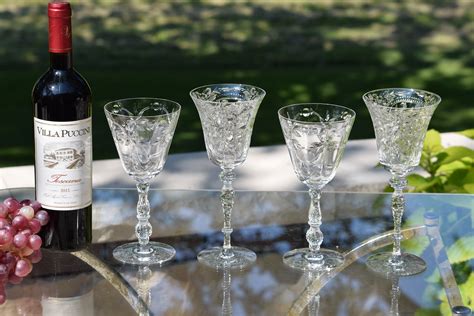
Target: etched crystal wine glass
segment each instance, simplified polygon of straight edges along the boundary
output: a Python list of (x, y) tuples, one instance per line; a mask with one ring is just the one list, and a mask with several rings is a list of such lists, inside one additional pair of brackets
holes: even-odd
[(151, 180), (160, 173), (164, 166), (180, 112), (180, 105), (173, 101), (154, 98), (130, 98), (107, 103), (104, 108), (109, 126), (124, 169), (135, 181), (139, 196), (137, 207), (137, 217), (138, 221), (135, 230), (138, 241), (122, 245), (114, 249), (113, 257), (122, 262), (132, 264), (160, 264), (170, 260), (175, 256), (175, 250), (170, 246), (162, 243), (149, 241), (153, 229), (149, 222), (150, 214), (150, 205), (148, 199), (148, 193)]
[(220, 197), (224, 216), (224, 225), (222, 229), (224, 236), (223, 246), (204, 250), (198, 254), (198, 260), (206, 265), (217, 268), (227, 267), (232, 268), (243, 268), (256, 261), (256, 255), (253, 251), (240, 247), (231, 246), (231, 235), (232, 231), (231, 220), (231, 215), (234, 202), (234, 192), (232, 183), (235, 178), (234, 168), (245, 161), (249, 148), (254, 121), (260, 104), (266, 94), (263, 89), (249, 85), (239, 84), (214, 84), (196, 88), (191, 91), (190, 95), (198, 110), (203, 130), (206, 147), (209, 159), (215, 164), (221, 168), (220, 178), (223, 183)]
[(333, 179), (340, 161), (355, 118), (355, 112), (348, 108), (338, 105), (319, 103), (305, 103), (286, 106), (278, 110), (279, 118), (294, 170), (299, 180), (308, 187), (311, 200), (308, 223), (310, 227), (306, 234), (306, 238), (310, 248), (294, 249), (284, 254), (283, 259), (284, 263), (295, 269), (304, 270), (326, 271), (341, 265), (344, 261), (344, 257), (336, 251), (320, 248), (323, 240), (323, 235), (320, 229), (322, 222), (320, 203), (321, 191), (323, 187)]
[(412, 254), (401, 252), (400, 244), (402, 237), (400, 230), (401, 222), (405, 206), (403, 191), (407, 185), (406, 176), (419, 164), (425, 136), (431, 118), (441, 99), (437, 94), (421, 90), (400, 88), (391, 88), (371, 91), (363, 95), (363, 99), (369, 111), (374, 127), (380, 163), (391, 173), (390, 184), (394, 190), (392, 197), (392, 212), (394, 223), (394, 244), (392, 252), (380, 253), (370, 256), (367, 261), (367, 265), (373, 270), (381, 274), (405, 276), (417, 274), (425, 270), (426, 264), (421, 258)]

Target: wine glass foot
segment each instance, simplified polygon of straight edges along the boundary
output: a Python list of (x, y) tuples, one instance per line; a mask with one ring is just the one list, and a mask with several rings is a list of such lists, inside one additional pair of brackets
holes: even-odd
[(288, 252), (283, 255), (283, 262), (290, 267), (295, 269), (304, 271), (308, 270), (315, 271), (320, 271), (322, 272), (331, 270), (343, 264), (344, 262), (344, 256), (336, 251), (325, 249), (320, 249), (318, 254), (322, 255), (322, 259), (316, 262), (312, 260), (308, 259), (308, 255), (312, 253), (309, 248), (298, 248), (300, 249), (295, 249)]
[(169, 245), (157, 242), (149, 242), (146, 251), (140, 251), (139, 242), (132, 242), (134, 243), (129, 243), (116, 247), (113, 251), (113, 257), (117, 260), (124, 263), (138, 265), (142, 265), (162, 264), (173, 259), (176, 253), (175, 249)]
[(256, 254), (252, 251), (248, 249), (240, 247), (231, 247), (229, 252), (233, 255), (224, 257), (222, 254), (224, 248), (220, 247), (214, 247), (212, 248), (203, 250), (198, 254), (197, 258), (199, 262), (205, 265), (213, 268), (220, 269), (228, 268), (232, 269), (236, 268), (241, 269), (248, 267), (256, 261)]
[(385, 252), (383, 253), (378, 253), (371, 256), (367, 259), (366, 264), (371, 270), (379, 274), (387, 276), (409, 276), (418, 274), (422, 272), (426, 269), (426, 265), (425, 261), (421, 258), (415, 255), (408, 253), (402, 253), (398, 264), (393, 264), (391, 260), (392, 258), (392, 252)]

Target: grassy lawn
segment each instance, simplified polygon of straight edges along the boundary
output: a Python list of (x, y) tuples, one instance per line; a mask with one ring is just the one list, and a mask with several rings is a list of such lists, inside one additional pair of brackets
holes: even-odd
[[(74, 15), (73, 24), (76, 68), (89, 80), (94, 96), (94, 159), (101, 159), (118, 157), (103, 113), (103, 104), (114, 99), (137, 96), (153, 96), (167, 98), (181, 102), (183, 109), (171, 149), (172, 153), (205, 150), (198, 115), (188, 93), (194, 87), (208, 83), (225, 82), (240, 82), (258, 85), (268, 92), (260, 108), (254, 128), (252, 146), (284, 143), (276, 113), (279, 107), (290, 103), (314, 101), (342, 104), (357, 110), (357, 118), (351, 135), (352, 139), (373, 137), (372, 124), (360, 96), (366, 91), (380, 87), (406, 86), (430, 90), (442, 95), (443, 101), (435, 113), (431, 126), (441, 131), (453, 131), (474, 127), (474, 1), (375, 2), (344, 1), (340, 2), (258, 2), (246, 3), (224, 2), (163, 2), (140, 0), (123, 2), (110, 0), (73, 2)], [(2, 97), (2, 122), (0, 126), (0, 167), (33, 163), (32, 109), (30, 94), (33, 84), (48, 65), (45, 6), (39, 1), (0, 1), (0, 89)]]

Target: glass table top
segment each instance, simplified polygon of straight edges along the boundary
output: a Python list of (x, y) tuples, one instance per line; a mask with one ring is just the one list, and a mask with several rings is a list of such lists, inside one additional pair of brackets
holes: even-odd
[[(72, 253), (61, 253), (43, 249), (43, 259), (34, 265), (32, 273), (19, 284), (6, 286), (7, 300), (0, 308), (1, 315), (221, 315), (450, 315), (451, 307), (458, 305), (474, 307), (474, 195), (422, 194), (406, 194), (402, 249), (421, 256), (429, 266), (423, 273), (410, 277), (387, 279), (372, 272), (364, 265), (368, 254), (391, 249), (392, 218), (390, 212), (390, 194), (344, 193), (323, 193), (322, 200), (324, 247), (341, 251), (345, 256), (345, 264), (336, 270), (320, 275), (293, 270), (282, 263), (282, 256), (287, 250), (306, 246), (305, 236), (309, 196), (304, 192), (271, 192), (237, 191), (234, 203), (232, 245), (248, 247), (257, 253), (257, 263), (244, 270), (215, 270), (197, 263), (196, 256), (199, 251), (222, 243), (221, 226), (223, 222), (218, 191), (183, 191), (151, 190), (149, 195), (151, 207), (152, 240), (168, 243), (178, 251), (175, 260), (163, 266), (136, 266), (121, 264), (112, 258), (112, 248), (134, 239), (135, 211), (137, 192), (131, 189), (95, 189), (93, 208), (93, 243), (88, 249)], [(0, 190), (0, 200), (12, 195), (19, 199), (34, 197), (34, 189)]]

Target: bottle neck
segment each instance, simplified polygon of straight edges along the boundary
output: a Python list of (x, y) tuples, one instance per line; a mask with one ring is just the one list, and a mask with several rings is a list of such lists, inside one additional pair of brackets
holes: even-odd
[(72, 69), (72, 30), (71, 17), (72, 13), (70, 3), (63, 1), (53, 1), (48, 4), (49, 32), (49, 40), (50, 64), (52, 69), (59, 69), (63, 70)]
[(51, 69), (64, 70), (68, 70), (72, 69), (73, 66), (72, 61), (72, 51), (68, 51), (70, 52), (62, 53), (54, 53), (50, 52), (50, 67)]

